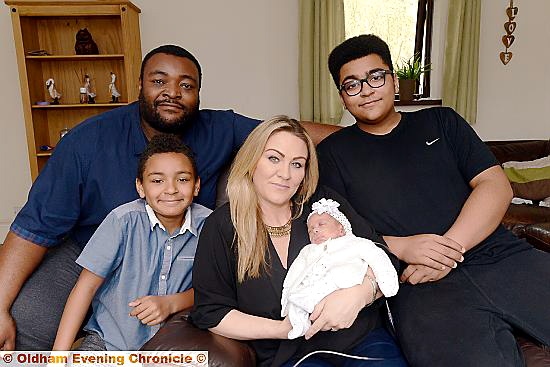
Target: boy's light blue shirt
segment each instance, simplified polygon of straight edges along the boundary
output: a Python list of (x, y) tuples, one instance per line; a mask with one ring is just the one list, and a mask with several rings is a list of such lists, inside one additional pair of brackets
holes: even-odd
[(206, 217), (211, 213), (210, 209), (194, 203), (187, 209), (183, 226), (170, 236), (142, 198), (115, 208), (104, 220), (89, 241), (79, 257), (77, 263), (105, 280), (92, 301), (93, 313), (85, 329), (97, 332), (105, 341), (107, 350), (137, 350), (159, 330), (160, 325), (152, 326), (143, 325), (136, 317), (128, 316), (132, 309), (128, 304), (137, 298), (149, 295), (166, 295), (185, 291), (191, 287), (193, 262), (199, 235)]

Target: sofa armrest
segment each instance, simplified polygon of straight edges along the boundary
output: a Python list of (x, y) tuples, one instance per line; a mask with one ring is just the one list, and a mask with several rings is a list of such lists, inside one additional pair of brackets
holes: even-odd
[(510, 205), (502, 220), (502, 224), (508, 229), (510, 230), (519, 237), (524, 238), (526, 237), (526, 228), (531, 225), (536, 225), (542, 223), (550, 223), (550, 208), (535, 205), (523, 204), (510, 204)]
[(512, 229), (514, 225), (521, 225), (525, 226), (533, 224), (550, 222), (550, 208), (536, 205), (524, 204), (510, 204), (510, 205), (502, 220), (502, 222), (507, 228)]
[(546, 252), (550, 252), (550, 221), (545, 223), (540, 223), (529, 225), (525, 227), (525, 237), (529, 243), (530, 243), (535, 247)]
[(189, 309), (184, 311), (174, 314), (161, 328), (154, 337), (147, 342), (141, 349), (147, 351), (208, 351), (208, 359), (210, 367), (251, 367), (255, 366), (255, 354), (251, 347), (244, 343), (231, 339), (203, 330), (197, 328), (188, 321)]

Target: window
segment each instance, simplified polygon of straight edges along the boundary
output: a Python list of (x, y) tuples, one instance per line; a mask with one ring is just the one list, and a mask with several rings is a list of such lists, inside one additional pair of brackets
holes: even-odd
[[(403, 60), (407, 60), (416, 54), (420, 55), (424, 65), (431, 64), (431, 46), (434, 0), (344, 0), (346, 39), (361, 34), (375, 34), (385, 40), (389, 45), (394, 64), (398, 64)], [(430, 97), (430, 71), (422, 75), (417, 92), (423, 97)]]

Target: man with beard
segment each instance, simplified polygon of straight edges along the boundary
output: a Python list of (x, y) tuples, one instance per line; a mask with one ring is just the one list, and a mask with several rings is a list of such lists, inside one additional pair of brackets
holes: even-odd
[(159, 133), (176, 133), (194, 152), (201, 183), (201, 191), (195, 202), (211, 208), (215, 205), (216, 182), (222, 168), (228, 164), (248, 134), (260, 122), (229, 111), (199, 110), (199, 92), (201, 84), (201, 68), (195, 57), (179, 46), (163, 45), (146, 54), (141, 67), (139, 101), (90, 118), (72, 129), (58, 144), (52, 156), (32, 186), (27, 202), (14, 221), (0, 251), (0, 350), (46, 350), (51, 349), (66, 300), (82, 269), (74, 261), (97, 227), (113, 208), (138, 198), (135, 187), (138, 159), (150, 138)]

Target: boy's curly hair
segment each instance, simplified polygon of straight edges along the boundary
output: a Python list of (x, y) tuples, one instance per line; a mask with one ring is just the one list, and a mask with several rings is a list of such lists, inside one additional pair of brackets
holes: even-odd
[(185, 144), (184, 144), (179, 136), (171, 134), (160, 134), (154, 136), (149, 142), (139, 159), (138, 164), (137, 178), (141, 181), (143, 181), (143, 175), (145, 168), (145, 166), (150, 157), (156, 154), (167, 153), (177, 153), (185, 155), (190, 160), (194, 175), (198, 175), (195, 158), (191, 149)]

